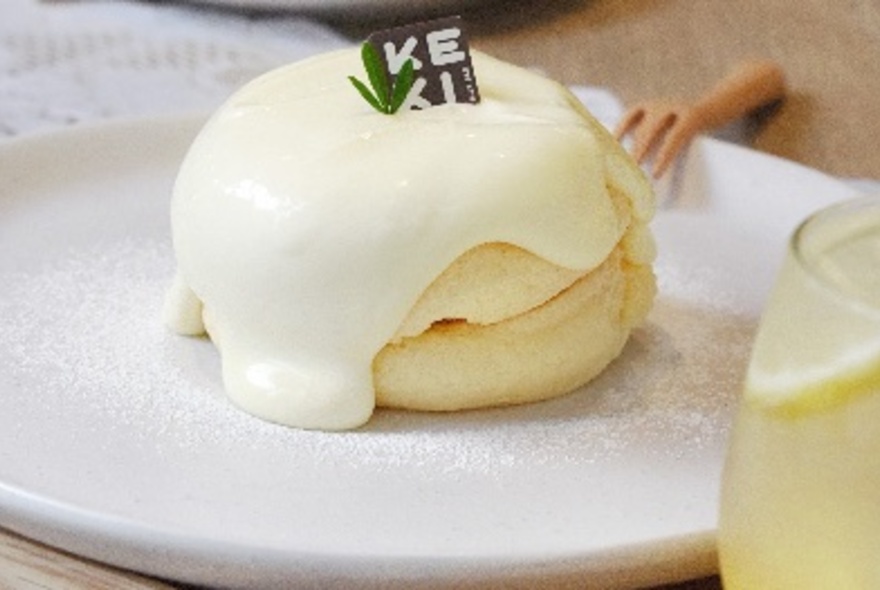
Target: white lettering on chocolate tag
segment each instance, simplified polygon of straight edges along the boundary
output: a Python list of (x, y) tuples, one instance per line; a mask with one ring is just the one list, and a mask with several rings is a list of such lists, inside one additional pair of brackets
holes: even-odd
[(420, 60), (412, 54), (417, 47), (419, 41), (414, 37), (408, 37), (399, 51), (391, 40), (383, 44), (386, 61), (389, 70), (392, 75), (397, 75), (400, 71), (403, 65), (408, 59), (412, 59), (414, 69), (418, 70), (422, 68), (422, 64)]
[(457, 40), (461, 35), (461, 30), (458, 28), (450, 28), (431, 32), (426, 35), (426, 40), (432, 65), (439, 66), (446, 65), (460, 62), (466, 59), (466, 54), (459, 49), (459, 45)]

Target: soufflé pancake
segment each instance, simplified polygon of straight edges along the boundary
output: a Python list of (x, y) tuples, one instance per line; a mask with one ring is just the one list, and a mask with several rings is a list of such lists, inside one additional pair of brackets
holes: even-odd
[(641, 170), (568, 90), (542, 76), (472, 51), (482, 101), (477, 104), (453, 104), (386, 115), (375, 111), (352, 88), (346, 76), (362, 71), (359, 52), (351, 48), (277, 69), (246, 85), (215, 113), (195, 140), (182, 165), (172, 197), (172, 228), (178, 271), (166, 302), (166, 322), (180, 334), (208, 334), (220, 352), (225, 390), (234, 403), (258, 417), (295, 427), (334, 430), (355, 428), (368, 421), (376, 406), (442, 411), (531, 402), (567, 393), (592, 379), (619, 355), (633, 327), (645, 319), (655, 295), (653, 241), (647, 225), (654, 212), (653, 194)]

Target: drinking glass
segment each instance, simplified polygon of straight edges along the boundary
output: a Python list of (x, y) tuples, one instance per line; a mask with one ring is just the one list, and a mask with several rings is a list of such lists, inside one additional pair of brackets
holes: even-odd
[(867, 197), (829, 207), (809, 218), (793, 233), (785, 260), (758, 330), (724, 468), (719, 531), (719, 553), (724, 590), (843, 590), (880, 589), (880, 197)]

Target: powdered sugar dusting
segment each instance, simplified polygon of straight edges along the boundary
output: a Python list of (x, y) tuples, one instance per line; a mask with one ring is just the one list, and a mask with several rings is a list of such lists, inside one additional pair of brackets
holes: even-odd
[(220, 457), (236, 449), (271, 450), (317, 464), (395, 470), (408, 465), (440, 472), (492, 472), (522, 466), (567, 466), (612, 460), (638, 442), (649, 453), (671, 458), (683, 457), (723, 443), (744, 368), (754, 326), (753, 318), (680, 300), (661, 297), (647, 324), (635, 332), (621, 357), (591, 385), (563, 398), (525, 406), (449, 414), (434, 414), (379, 410), (367, 426), (353, 432), (333, 433), (301, 431), (267, 423), (239, 411), (223, 397), (218, 357), (210, 341), (176, 336), (163, 327), (160, 313), (164, 292), (173, 271), (173, 255), (169, 244), (153, 239), (130, 238), (71, 251), (50, 265), (0, 277), (0, 333), (4, 334), (1, 370), (18, 386), (14, 392), (32, 412), (87, 412), (94, 427), (108, 429), (153, 446), (170, 458), (181, 449), (202, 450)]

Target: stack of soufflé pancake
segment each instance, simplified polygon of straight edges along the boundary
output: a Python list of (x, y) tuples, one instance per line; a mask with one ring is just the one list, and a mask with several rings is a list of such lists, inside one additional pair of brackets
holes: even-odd
[(533, 72), (472, 52), (481, 98), (479, 104), (454, 104), (387, 115), (375, 111), (353, 90), (346, 77), (362, 69), (357, 49), (321, 55), (265, 74), (234, 94), (203, 127), (182, 164), (172, 199), (172, 228), (178, 271), (166, 302), (166, 322), (180, 334), (208, 334), (221, 353), (224, 387), (235, 404), (258, 417), (295, 427), (332, 430), (356, 428), (368, 421), (376, 406), (444, 411), (537, 401), (569, 392), (592, 379), (619, 355), (632, 329), (646, 317), (655, 295), (653, 240), (647, 226), (655, 207), (649, 183), (625, 151), (564, 87)]

